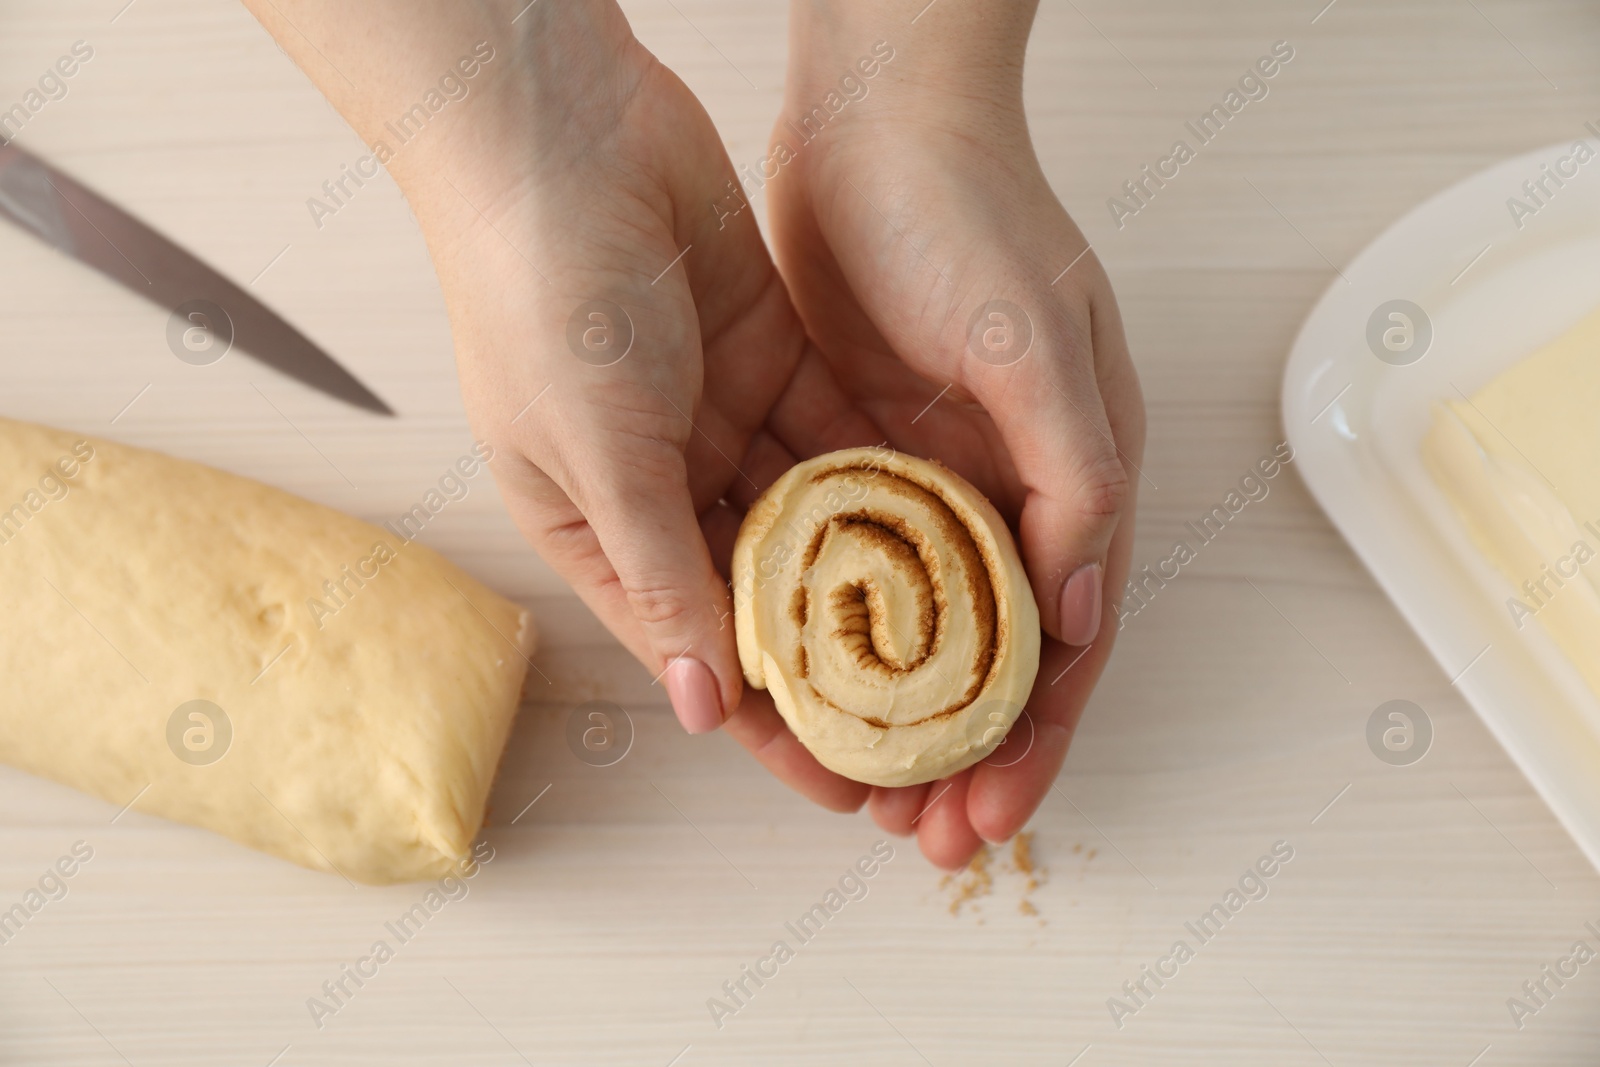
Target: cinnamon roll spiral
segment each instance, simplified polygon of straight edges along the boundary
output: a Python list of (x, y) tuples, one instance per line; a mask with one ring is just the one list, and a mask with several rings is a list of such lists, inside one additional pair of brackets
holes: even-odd
[(1039, 665), (1039, 613), (1009, 530), (992, 505), (968, 482), (938, 464), (880, 449), (838, 451), (797, 464), (774, 483), (750, 509), (739, 531), (732, 563), (737, 643), (746, 681), (769, 691), (791, 729), (824, 766), (853, 779), (874, 785), (901, 786), (940, 779), (984, 758), (1002, 740), (1028, 698)]

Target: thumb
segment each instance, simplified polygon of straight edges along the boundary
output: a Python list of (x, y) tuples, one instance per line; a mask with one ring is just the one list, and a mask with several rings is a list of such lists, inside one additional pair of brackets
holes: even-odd
[(729, 590), (715, 568), (691, 498), (683, 453), (664, 443), (644, 446), (656, 455), (642, 456), (635, 452), (584, 479), (587, 484), (575, 499), (618, 578), (628, 606), (637, 621), (653, 658), (646, 665), (666, 690), (677, 717), (687, 732), (695, 734), (716, 730), (739, 702), (743, 680), (735, 651)]
[[(1090, 328), (1072, 329), (1070, 315), (1057, 312), (1035, 318), (1044, 329), (1032, 339), (1031, 352), (1014, 363), (1001, 359), (968, 360), (970, 389), (994, 420), (1027, 493), (1020, 520), (1021, 551), (1038, 601), (1043, 629), (1053, 637), (1071, 646), (1092, 644), (1100, 630), (1104, 612), (1106, 561), (1112, 536), (1125, 509), (1131, 505), (1133, 489), (1095, 370), (1097, 363), (1125, 364), (1125, 355), (1092, 351)], [(1021, 309), (1009, 308), (1010, 313), (1026, 315)]]

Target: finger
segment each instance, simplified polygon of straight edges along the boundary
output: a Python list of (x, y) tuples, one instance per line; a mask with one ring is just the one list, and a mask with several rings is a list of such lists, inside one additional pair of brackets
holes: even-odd
[(814, 346), (808, 346), (797, 365), (786, 389), (774, 406), (769, 424), (775, 436), (794, 455), (807, 458), (841, 449), (877, 445), (887, 440), (885, 434), (850, 398), (840, 386), (827, 362)]
[(902, 836), (910, 835), (926, 801), (929, 790), (928, 783), (904, 787), (874, 787), (868, 803), (869, 810), (875, 822), (885, 831)]
[(1137, 465), (1142, 462), (1145, 440), (1145, 415), (1142, 391), (1137, 372), (1129, 354), (1119, 308), (1107, 282), (1103, 287), (1090, 286), (1085, 295), (1091, 319), (1091, 334), (1096, 358), (1095, 372), (1113, 438), (1117, 442), (1120, 458), (1139, 476), (1134, 484), (1152, 484)]
[(669, 442), (626, 438), (611, 448), (586, 452), (567, 489), (588, 522), (614, 572), (630, 610), (640, 625), (648, 650), (645, 661), (665, 687), (677, 717), (689, 733), (703, 733), (718, 728), (740, 699), (742, 677), (731, 629), (724, 623), (732, 606), (725, 580), (718, 574), (690, 496), (684, 456)]
[[(963, 380), (993, 418), (1026, 490), (1019, 526), (1022, 555), (1033, 586), (1045, 632), (1069, 645), (1086, 646), (1095, 639), (1103, 612), (1106, 560), (1111, 540), (1131, 494), (1130, 477), (1116, 443), (1093, 368), (1099, 358), (1116, 365), (1127, 362), (1120, 327), (1105, 326), (1104, 343), (1120, 350), (1100, 354), (1091, 348), (1091, 325), (1085, 312), (1071, 314), (1054, 297), (1034, 310), (989, 311), (993, 325), (975, 329), (974, 353), (991, 353), (963, 360)], [(1008, 363), (1009, 354), (989, 352), (983, 337), (1020, 346), (1031, 334), (1032, 344)]]
[(1049, 639), (1042, 650), (1039, 680), (1026, 708), (1033, 725), (1032, 743), (1023, 757), (1003, 765), (986, 761), (975, 766), (967, 801), (967, 818), (977, 834), (990, 843), (1000, 843), (1014, 836), (1029, 820), (1050, 789), (1061, 769), (1086, 700), (1109, 654), (1109, 643), (1097, 642), (1082, 650)]
[(642, 663), (649, 662), (649, 647), (641, 626), (630, 609), (614, 571), (586, 518), (553, 480), (525, 458), (505, 449), (497, 457), (492, 468), (510, 517), (535, 551), (564, 579), (607, 628)]
[(701, 524), (712, 559), (720, 576), (726, 579), (729, 575), (732, 552), (743, 517), (742, 511), (724, 502), (718, 502), (705, 511), (701, 518)]
[(933, 797), (917, 822), (917, 835), (919, 847), (927, 859), (942, 869), (953, 871), (960, 869), (975, 855), (983, 843), (967, 818), (967, 796), (971, 775), (970, 768), (943, 783), (933, 783)]
[[(728, 446), (728, 455), (739, 459), (741, 468), (756, 483), (754, 487), (737, 475), (727, 486), (729, 492), (765, 488), (759, 475), (751, 467), (746, 445), (764, 428), (773, 406), (793, 376), (794, 369), (809, 345), (781, 279), (766, 258), (766, 249), (752, 223), (750, 237), (755, 246), (751, 255), (771, 281), (753, 297), (740, 318), (719, 323), (703, 305), (721, 298), (721, 288), (712, 280), (694, 291), (701, 306), (705, 368), (700, 409), (708, 434), (722, 444), (730, 440), (739, 444), (737, 450)], [(691, 441), (691, 459), (695, 458), (695, 442)]]
[(751, 477), (748, 482), (742, 479), (729, 486), (727, 499), (745, 510), (779, 477), (797, 462), (796, 456), (768, 431), (762, 428), (752, 436), (743, 464)]
[(871, 787), (846, 778), (823, 767), (793, 734), (775, 708), (769, 695), (764, 691), (745, 689), (743, 702), (725, 724), (725, 729), (777, 778), (796, 791), (826, 809), (841, 813), (856, 813), (867, 799)]
[[(968, 818), (977, 832), (990, 843), (1007, 840), (1025, 825), (1051, 788), (1059, 774), (1083, 710), (1110, 657), (1117, 634), (1115, 605), (1105, 604), (1100, 635), (1090, 646), (1080, 649), (1047, 639), (1042, 646), (1039, 672), (1026, 708), (1034, 730), (1033, 741), (1025, 756), (1009, 766), (987, 760), (975, 766), (968, 798)], [(1131, 516), (1116, 531), (1108, 557), (1108, 573), (1112, 582), (1120, 583), (1127, 574), (1136, 524)]]

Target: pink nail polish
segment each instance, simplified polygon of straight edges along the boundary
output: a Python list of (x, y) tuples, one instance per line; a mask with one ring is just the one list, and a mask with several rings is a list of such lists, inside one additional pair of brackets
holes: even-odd
[(715, 676), (705, 664), (693, 658), (680, 657), (670, 660), (663, 676), (663, 682), (674, 710), (684, 729), (690, 734), (700, 734), (714, 731), (722, 725), (723, 717), (719, 688)]
[(1061, 638), (1066, 644), (1080, 647), (1092, 643), (1099, 631), (1101, 625), (1103, 570), (1099, 562), (1078, 567), (1063, 584), (1060, 598), (1059, 615)]

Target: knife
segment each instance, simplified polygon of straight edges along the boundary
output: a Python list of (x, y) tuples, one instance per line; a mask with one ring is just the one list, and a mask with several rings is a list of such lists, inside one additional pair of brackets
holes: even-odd
[(193, 358), (180, 350), (180, 339), (201, 341), (187, 346), (205, 352), (237, 346), (255, 359), (323, 392), (369, 411), (393, 417), (394, 411), (305, 336), (255, 298), (208, 265), (117, 206), (15, 144), (0, 142), (0, 216), (173, 314), (168, 334), (175, 353), (190, 363), (212, 363), (222, 355)]

